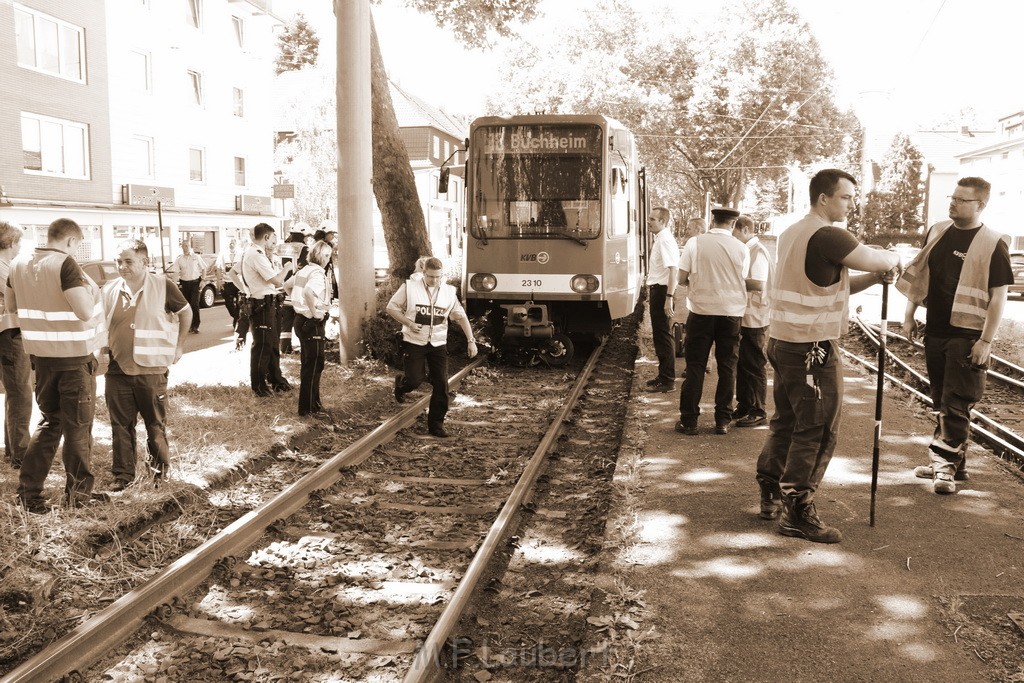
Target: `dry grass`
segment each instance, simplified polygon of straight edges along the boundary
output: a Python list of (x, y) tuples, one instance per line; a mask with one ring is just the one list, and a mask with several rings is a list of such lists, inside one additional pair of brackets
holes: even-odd
[[(248, 353), (232, 353), (225, 345), (187, 355), (196, 357), (172, 367), (167, 421), (172, 466), (160, 488), (154, 490), (147, 466), (146, 437), (141, 422), (137, 430), (138, 456), (138, 483), (108, 503), (99, 503), (80, 509), (57, 508), (46, 515), (28, 515), (15, 501), (18, 472), (0, 464), (0, 546), (4, 549), (0, 572), (0, 673), (11, 668), (10, 660), (25, 650), (59, 636), (103, 606), (112, 596), (140, 583), (185, 549), (199, 545), (223, 524), (216, 506), (193, 504), (235, 471), (243, 471), (274, 448), (286, 447), (292, 438), (323, 426), (321, 421), (298, 417), (296, 391), (266, 399), (256, 398), (248, 388)], [(365, 406), (388, 396), (393, 373), (378, 362), (359, 361), (344, 367), (329, 362), (322, 379), (322, 399), (339, 422), (368, 417), (374, 419), (379, 411), (365, 411)], [(97, 490), (103, 491), (112, 483), (109, 420), (99, 381), (92, 464)], [(118, 531), (128, 528), (165, 505), (180, 507), (181, 517), (145, 533), (127, 549), (115, 545), (96, 550), (96, 539), (117, 539)], [(45, 483), (44, 494), (56, 505), (62, 499), (65, 475), (59, 454)], [(297, 389), (299, 364), (297, 355), (282, 359), (283, 370)]]
[(1005, 320), (1001, 323), (993, 349), (994, 353), (1004, 359), (1019, 366), (1024, 366), (1024, 349), (1019, 342), (1024, 338), (1024, 323), (1014, 320)]

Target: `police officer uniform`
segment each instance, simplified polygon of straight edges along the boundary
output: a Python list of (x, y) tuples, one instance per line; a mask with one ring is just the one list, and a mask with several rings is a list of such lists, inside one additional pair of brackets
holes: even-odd
[(278, 273), (262, 247), (254, 244), (249, 247), (243, 256), (239, 274), (249, 292), (250, 323), (253, 340), (250, 360), (251, 388), (259, 396), (270, 396), (272, 391), (286, 391), (291, 388), (280, 369), (278, 314), (284, 296), (270, 280)]

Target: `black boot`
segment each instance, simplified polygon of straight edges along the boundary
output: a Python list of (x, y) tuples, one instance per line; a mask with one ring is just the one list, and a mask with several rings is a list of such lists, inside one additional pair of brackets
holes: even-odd
[(760, 509), (759, 518), (767, 520), (773, 520), (778, 518), (782, 506), (781, 497), (781, 493), (778, 483), (762, 481), (759, 480), (760, 492)]
[(779, 523), (779, 533), (786, 536), (796, 537), (819, 543), (837, 543), (841, 541), (841, 534), (838, 529), (825, 525), (817, 515), (813, 501), (809, 502), (804, 502), (792, 496), (782, 496), (783, 510)]

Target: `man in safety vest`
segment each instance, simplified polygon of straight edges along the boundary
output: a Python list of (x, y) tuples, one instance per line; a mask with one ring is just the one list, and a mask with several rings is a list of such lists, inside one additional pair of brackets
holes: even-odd
[[(32, 391), (30, 362), (24, 348), (16, 309), (7, 307), (0, 293), (0, 378), (6, 394), (4, 421), (4, 436), (5, 456), (9, 464), (16, 469), (20, 468), (30, 440), (30, 423), (32, 411)], [(5, 221), (0, 221), (0, 292), (8, 278), (12, 259), (19, 253), (23, 234), (21, 229)]]
[(689, 310), (684, 347), (686, 367), (679, 403), (680, 419), (675, 428), (678, 432), (689, 435), (698, 435), (699, 406), (710, 353), (713, 344), (718, 368), (718, 380), (715, 395), (715, 433), (725, 435), (732, 420), (741, 320), (746, 308), (746, 279), (748, 275), (750, 256), (747, 248), (732, 236), (732, 226), (740, 212), (730, 208), (712, 209), (713, 222), (709, 232), (692, 238), (685, 245), (680, 256), (679, 283), (690, 285), (686, 304)]
[(455, 288), (443, 282), (443, 264), (438, 258), (430, 257), (424, 262), (424, 271), (421, 279), (409, 279), (399, 287), (385, 308), (389, 315), (403, 325), (404, 372), (395, 377), (394, 395), (397, 401), (403, 403), (405, 394), (416, 389), (424, 380), (424, 368), (425, 362), (432, 391), (428, 413), (428, 433), (439, 438), (446, 438), (450, 435), (442, 426), (448, 407), (447, 335), (449, 318), (457, 322), (468, 340), (468, 355), (471, 359), (477, 355), (478, 350), (468, 318), (457, 298)]
[(116, 261), (120, 276), (103, 287), (103, 299), (109, 331), (109, 366), (106, 373), (105, 395), (112, 431), (112, 471), (115, 481), (112, 491), (122, 491), (136, 480), (136, 420), (140, 413), (145, 424), (151, 469), (157, 482), (165, 474), (171, 460), (165, 429), (167, 394), (168, 366), (180, 360), (192, 317), (191, 307), (177, 286), (166, 277), (148, 272), (149, 258), (147, 246), (141, 240), (127, 240), (119, 245), (119, 254)]
[(72, 257), (83, 240), (83, 232), (75, 221), (61, 217), (49, 225), (46, 246), (35, 249), (31, 255), (18, 257), (12, 264), (7, 285), (6, 305), (18, 313), (25, 350), (29, 355), (36, 374), (35, 392), (42, 419), (28, 446), (20, 473), (17, 500), (31, 513), (44, 513), (50, 508), (41, 494), (61, 437), (64, 441), (62, 452), (66, 475), (65, 502), (70, 508), (86, 503), (93, 497), (94, 476), (91, 471), (92, 429), (95, 405), (98, 354), (107, 341), (107, 333), (99, 289)]
[(935, 493), (956, 493), (955, 480), (968, 480), (965, 459), (970, 431), (970, 411), (984, 393), (991, 345), (1001, 321), (1009, 285), (1014, 282), (1007, 242), (1009, 238), (983, 224), (980, 215), (989, 201), (991, 185), (981, 177), (961, 178), (950, 198), (949, 219), (931, 226), (926, 235), (925, 246), (908, 266), (896, 287), (908, 297), (903, 328), (909, 339), (917, 338), (919, 330), (914, 315), (918, 307), (927, 306), (924, 335), (925, 355), (933, 409), (937, 417), (937, 426), (929, 450), (931, 465), (916, 467), (917, 477), (932, 478)]
[(746, 281), (747, 291), (747, 304), (741, 323), (736, 380), (737, 409), (735, 415), (737, 427), (752, 427), (765, 424), (767, 420), (766, 405), (767, 383), (767, 357), (765, 351), (768, 326), (768, 288), (774, 280), (774, 261), (766, 246), (759, 241), (752, 218), (742, 214), (737, 220), (732, 234), (746, 246), (750, 254), (750, 273)]
[[(900, 264), (898, 254), (866, 247), (850, 231), (832, 224), (846, 219), (854, 205), (856, 181), (850, 174), (836, 168), (819, 171), (809, 182), (810, 208), (808, 215), (782, 232), (778, 240), (776, 276), (770, 291), (768, 358), (774, 371), (773, 394), (775, 412), (771, 419), (769, 436), (757, 461), (757, 478), (761, 493), (760, 518), (771, 520), (780, 516), (779, 533), (816, 542), (835, 543), (842, 539), (839, 530), (825, 525), (817, 516), (813, 498), (836, 447), (843, 397), (843, 369), (838, 341), (848, 326), (848, 296), (886, 280), (895, 280)], [(848, 272), (851, 268), (865, 273), (851, 277)]]

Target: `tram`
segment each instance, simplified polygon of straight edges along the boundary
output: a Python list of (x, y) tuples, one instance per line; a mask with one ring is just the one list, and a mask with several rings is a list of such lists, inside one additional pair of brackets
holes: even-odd
[(647, 201), (644, 171), (638, 163), (634, 135), (619, 122), (601, 115), (531, 115), (477, 118), (471, 125), (466, 168), (467, 241), (464, 260), (463, 301), (470, 315), (487, 316), (490, 336), (502, 346), (535, 351), (540, 360), (554, 366), (565, 365), (574, 353), (574, 339), (607, 336), (614, 321), (632, 313), (641, 295), (647, 264)]

